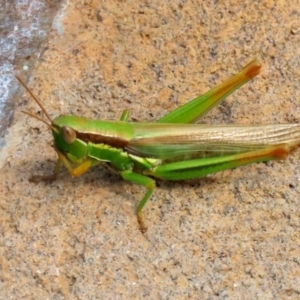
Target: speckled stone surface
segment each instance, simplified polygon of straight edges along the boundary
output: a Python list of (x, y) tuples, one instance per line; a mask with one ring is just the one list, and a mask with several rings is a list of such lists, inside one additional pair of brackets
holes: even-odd
[[(158, 187), (145, 209), (145, 220), (149, 228), (145, 235), (139, 232), (134, 209), (144, 193), (144, 188), (122, 180), (107, 170), (98, 166), (79, 178), (71, 178), (65, 169), (61, 171), (58, 180), (52, 183), (28, 183), (31, 174), (50, 174), (55, 164), (56, 154), (51, 146), (51, 134), (45, 125), (22, 114), (20, 110), (41, 111), (22, 89), (22, 97), (15, 99), (17, 106), (13, 123), (6, 138), (7, 146), (0, 151), (0, 299), (300, 299), (300, 215), (299, 204), (300, 150), (295, 151), (283, 161), (256, 164), (184, 183), (158, 182)], [(300, 82), (300, 1), (191, 1), (132, 1), (68, 0), (56, 17), (46, 50), (37, 69), (32, 72), (29, 86), (43, 102), (50, 115), (73, 114), (88, 117), (114, 120), (119, 118), (123, 109), (130, 109), (133, 119), (153, 121), (171, 110), (220, 83), (237, 72), (255, 57), (262, 62), (264, 68), (258, 77), (229, 97), (202, 120), (206, 123), (239, 123), (243, 124), (300, 122), (299, 86)]]

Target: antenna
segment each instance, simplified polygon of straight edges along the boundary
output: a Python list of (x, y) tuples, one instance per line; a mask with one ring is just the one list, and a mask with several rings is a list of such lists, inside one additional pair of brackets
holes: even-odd
[[(46, 116), (47, 118), (50, 122), (52, 125), (52, 120), (51, 118), (42, 104), (38, 99), (31, 91), (19, 76), (15, 75), (16, 78), (27, 91), (36, 102), (42, 110)], [(24, 112), (25, 113), (32, 117), (33, 117), (41, 121), (42, 121), (39, 117), (37, 117), (30, 113)], [(49, 127), (53, 128), (52, 127), (43, 120), (44, 124), (45, 122)]]

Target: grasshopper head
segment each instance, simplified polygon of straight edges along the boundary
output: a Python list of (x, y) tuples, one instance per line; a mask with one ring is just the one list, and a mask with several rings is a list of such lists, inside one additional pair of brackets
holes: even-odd
[(81, 140), (76, 137), (76, 131), (72, 125), (73, 121), (74, 123), (78, 117), (72, 116), (61, 116), (54, 119), (52, 123), (52, 133), (54, 140), (54, 145), (55, 149), (66, 156), (71, 162), (75, 163), (80, 161), (86, 157), (87, 153), (87, 144)]

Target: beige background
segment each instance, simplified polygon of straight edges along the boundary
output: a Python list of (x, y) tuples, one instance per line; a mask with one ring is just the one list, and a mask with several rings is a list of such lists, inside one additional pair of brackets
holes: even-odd
[[(257, 164), (217, 174), (187, 183), (160, 182), (153, 196), (145, 208), (146, 222), (149, 228), (145, 236), (139, 232), (134, 209), (144, 193), (144, 188), (124, 181), (100, 166), (79, 178), (73, 179), (62, 169), (57, 182), (33, 184), (27, 181), (32, 174), (50, 174), (54, 166), (56, 155), (51, 146), (51, 135), (45, 125), (22, 114), (21, 110), (41, 111), (22, 88), (22, 97), (15, 99), (17, 106), (13, 123), (6, 138), (7, 144), (0, 152), (0, 299), (225, 299), (299, 299), (300, 289), (300, 218), (299, 201), (300, 151), (295, 151), (284, 161)], [(232, 95), (203, 119), (204, 123), (298, 123), (300, 119), (299, 89), (300, 63), (300, 1), (191, 1), (82, 1), (70, 0), (62, 6), (37, 69), (31, 70), (29, 86), (43, 102), (51, 116), (70, 114), (102, 119), (118, 119), (123, 109), (131, 109), (133, 119), (153, 121), (164, 114), (225, 80), (255, 58), (261, 61), (263, 69), (256, 79)], [(26, 77), (24, 73), (19, 65), (19, 75)]]

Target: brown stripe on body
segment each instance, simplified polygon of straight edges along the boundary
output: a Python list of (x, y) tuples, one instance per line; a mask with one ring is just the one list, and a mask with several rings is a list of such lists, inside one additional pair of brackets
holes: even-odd
[(83, 132), (76, 131), (76, 137), (87, 143), (90, 142), (96, 144), (106, 144), (112, 146), (110, 147), (120, 148), (124, 149), (128, 144), (128, 141), (124, 139), (114, 136), (103, 135), (99, 134)]

